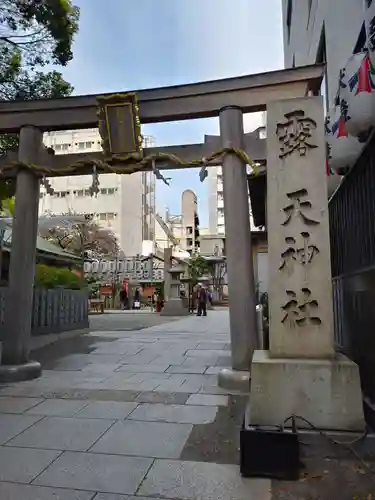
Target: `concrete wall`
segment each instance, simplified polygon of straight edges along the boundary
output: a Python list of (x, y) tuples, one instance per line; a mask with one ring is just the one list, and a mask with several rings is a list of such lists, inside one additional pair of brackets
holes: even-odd
[[(319, 62), (319, 55), (325, 40), (326, 59), (327, 67), (326, 76), (322, 84), (321, 93), (324, 97), (325, 109), (326, 113), (333, 106), (338, 87), (338, 79), (340, 71), (346, 64), (353, 52), (358, 40), (364, 22), (365, 16), (370, 17), (374, 15), (374, 5), (367, 11), (364, 7), (364, 0), (282, 0), (284, 51), (285, 67), (302, 66)], [(331, 175), (328, 179), (328, 196), (333, 193), (341, 179), (338, 175)], [(287, 25), (288, 13), (288, 5), (291, 6), (290, 31)]]
[[(365, 16), (363, 0), (282, 0), (285, 67), (299, 66), (316, 63), (319, 47), (323, 35), (325, 31), (327, 62), (327, 99), (331, 106), (337, 90), (339, 71), (344, 66), (351, 55), (358, 39)], [(288, 4), (292, 6), (290, 33), (290, 39), (288, 34), (287, 21)]]
[(188, 189), (183, 191), (181, 198), (182, 235), (181, 245), (183, 249), (190, 252), (194, 252), (196, 248), (196, 244), (195, 233), (196, 224), (195, 217), (198, 212), (197, 203), (197, 196), (192, 190)]

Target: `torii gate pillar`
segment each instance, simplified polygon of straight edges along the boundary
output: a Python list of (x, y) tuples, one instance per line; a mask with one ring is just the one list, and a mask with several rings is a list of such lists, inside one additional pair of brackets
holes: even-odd
[[(224, 205), (227, 265), (229, 293), (229, 301), (230, 329), (232, 360), (232, 370), (222, 370), (219, 374), (219, 385), (228, 389), (234, 389), (248, 392), (250, 367), (253, 353), (257, 346), (257, 334), (256, 303), (250, 223), (246, 164), (234, 154), (226, 154), (222, 165), (223, 175)], [(222, 147), (243, 149), (243, 118), (242, 109), (235, 107), (226, 107), (220, 111), (220, 130)]]
[[(33, 307), (33, 290), (35, 273), (36, 245), (38, 226), (38, 215), (40, 180), (30, 169), (20, 169), (17, 175), (16, 188), (15, 215), (13, 219), (11, 252), (9, 272), (9, 285), (7, 291), (5, 307), (5, 334), (3, 338), (3, 350), (0, 368), (0, 382), (10, 382), (31, 379), (41, 375), (41, 365), (37, 361), (29, 361), (32, 313)], [(19, 161), (23, 163), (38, 163), (42, 149), (42, 132), (33, 126), (25, 126), (20, 129), (19, 154)]]

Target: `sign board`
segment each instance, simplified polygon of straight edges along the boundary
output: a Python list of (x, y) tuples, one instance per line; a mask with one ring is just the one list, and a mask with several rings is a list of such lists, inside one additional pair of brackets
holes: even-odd
[(123, 94), (115, 94), (108, 96), (98, 96), (98, 116), (99, 120), (98, 124), (99, 130), (102, 140), (102, 145), (105, 161), (113, 163), (121, 163), (134, 162), (134, 159), (142, 159), (142, 138), (140, 129), (139, 110), (136, 94), (132, 93), (125, 93)]

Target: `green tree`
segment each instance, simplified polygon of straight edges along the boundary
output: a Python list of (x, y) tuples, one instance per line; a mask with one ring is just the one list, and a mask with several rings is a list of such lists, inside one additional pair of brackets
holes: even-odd
[(207, 261), (203, 256), (197, 255), (190, 258), (188, 265), (188, 270), (189, 278), (192, 280), (193, 284), (199, 281), (199, 279), (208, 273), (210, 269)]
[(2, 42), (0, 48), (0, 83), (13, 81), (20, 72), (22, 67), (33, 69), (49, 64), (66, 65), (72, 58), (72, 44), (74, 36), (78, 30), (79, 9), (68, 0), (1, 0), (0, 11), (0, 38)]
[[(71, 94), (73, 87), (63, 79), (61, 73), (54, 71), (44, 73), (39, 69), (48, 64), (55, 64), (65, 66), (72, 58), (72, 44), (74, 36), (78, 32), (79, 10), (70, 0), (1, 0), (0, 5), (0, 100), (30, 100), (34, 99), (64, 97)], [(16, 150), (18, 146), (18, 136), (14, 134), (0, 135), (0, 156), (11, 150)], [(0, 202), (6, 198), (13, 196), (15, 184), (13, 180), (0, 182)]]
[(2, 205), (0, 213), (1, 216), (9, 217), (13, 217), (14, 216), (15, 202), (15, 197), (11, 197), (13, 198), (7, 198), (2, 201)]

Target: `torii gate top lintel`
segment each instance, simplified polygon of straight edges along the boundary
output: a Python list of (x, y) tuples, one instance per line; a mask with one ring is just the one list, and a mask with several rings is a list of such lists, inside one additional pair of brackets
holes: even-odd
[[(326, 65), (318, 64), (308, 66), (199, 83), (136, 91), (139, 104), (139, 116), (142, 124), (181, 120), (214, 117), (225, 107), (234, 106), (241, 108), (244, 113), (266, 110), (266, 103), (270, 101), (305, 96), (310, 91), (314, 94), (318, 94)], [(97, 95), (85, 95), (54, 99), (46, 99), (31, 101), (9, 101), (0, 103), (0, 133), (9, 133), (18, 132), (22, 126), (31, 125), (42, 131), (62, 130), (92, 128), (97, 126)]]

